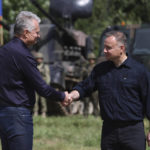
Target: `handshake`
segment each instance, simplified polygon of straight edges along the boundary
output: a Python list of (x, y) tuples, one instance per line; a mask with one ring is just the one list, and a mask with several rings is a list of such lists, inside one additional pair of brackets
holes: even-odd
[(67, 106), (72, 103), (72, 101), (79, 99), (80, 95), (78, 91), (77, 90), (73, 90), (73, 92), (72, 90), (69, 94), (66, 90), (65, 94), (65, 98), (63, 102), (61, 102), (63, 106)]

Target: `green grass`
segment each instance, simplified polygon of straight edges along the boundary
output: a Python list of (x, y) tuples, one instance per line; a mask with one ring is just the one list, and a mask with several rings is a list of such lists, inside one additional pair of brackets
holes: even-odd
[[(87, 117), (89, 118), (82, 117), (84, 116), (74, 115), (76, 116), (62, 117), (49, 117), (45, 119), (44, 119), (40, 117), (35, 117), (34, 120), (34, 146), (33, 150), (83, 150), (100, 150), (100, 142), (101, 134), (102, 120), (99, 118), (95, 118), (92, 116)], [(149, 124), (147, 120), (144, 121), (145, 126), (145, 130), (146, 134), (148, 132)], [(150, 150), (150, 148), (146, 147), (148, 148), (145, 150)]]
[(34, 150), (85, 150), (100, 150), (99, 145), (101, 130), (101, 126), (102, 122), (101, 122), (100, 118), (95, 118), (92, 116), (85, 118), (82, 116), (71, 116), (69, 117), (51, 117), (44, 119), (39, 117), (35, 117), (34, 120)]
[[(75, 116), (63, 117), (48, 117), (44, 119), (40, 117), (34, 117), (34, 137), (33, 150), (100, 150), (100, 143), (101, 133), (102, 121), (100, 118), (96, 118), (92, 116), (90, 116), (87, 118), (84, 117), (79, 115), (73, 115)], [(144, 119), (145, 129), (145, 133), (147, 133), (149, 129), (149, 124), (148, 120)], [(150, 150), (150, 146), (149, 148), (148, 146), (146, 150)]]
[[(150, 126), (148, 125), (150, 125), (148, 120), (146, 118), (144, 121), (145, 133), (147, 137), (147, 133), (149, 132), (150, 128)], [(146, 150), (150, 150), (150, 146), (149, 148), (146, 144), (147, 147)]]

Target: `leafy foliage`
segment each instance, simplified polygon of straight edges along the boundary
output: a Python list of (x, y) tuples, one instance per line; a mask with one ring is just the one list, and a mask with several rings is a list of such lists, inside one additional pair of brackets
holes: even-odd
[[(20, 11), (25, 10), (31, 11), (37, 14), (41, 17), (43, 17), (43, 16), (39, 10), (38, 10), (34, 7), (30, 1), (31, 0), (23, 0), (17, 1), (19, 0), (15, 0), (9, 1), (11, 0), (5, 0), (5, 1), (3, 0), (3, 17), (4, 21), (7, 21), (9, 23), (13, 23), (16, 16)], [(46, 1), (40, 0), (38, 0), (38, 3), (46, 10), (48, 10), (49, 6), (49, 0), (44, 0)]]
[[(16, 16), (20, 11), (25, 10), (31, 11), (35, 13), (39, 16), (43, 18), (44, 17), (42, 13), (34, 7), (30, 1), (31, 0), (19, 0), (21, 1), (15, 0), (3, 0), (3, 21), (8, 25), (13, 24)], [(38, 1), (42, 7), (46, 10), (50, 9), (49, 8), (49, 2), (50, 4), (49, 0), (38, 0)], [(5, 30), (4, 31), (4, 40), (6, 43), (9, 39), (9, 32)]]

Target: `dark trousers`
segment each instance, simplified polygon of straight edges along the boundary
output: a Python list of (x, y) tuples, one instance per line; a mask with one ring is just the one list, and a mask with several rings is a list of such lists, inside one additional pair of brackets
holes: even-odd
[(101, 150), (145, 150), (146, 148), (146, 139), (144, 131), (144, 126), (143, 122), (131, 123), (113, 123), (109, 122), (109, 123), (104, 122), (103, 125), (102, 131), (101, 144)]
[(2, 150), (32, 150), (33, 138), (33, 124), (31, 111), (29, 109), (22, 107), (0, 107), (0, 134), (2, 145)]

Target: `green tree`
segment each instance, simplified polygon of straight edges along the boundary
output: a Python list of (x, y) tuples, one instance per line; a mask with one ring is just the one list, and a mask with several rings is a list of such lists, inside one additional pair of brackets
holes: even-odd
[(112, 19), (113, 20), (113, 24), (117, 24), (123, 20), (127, 23), (125, 24), (138, 24), (150, 22), (150, 18), (149, 11), (150, 13), (149, 7), (150, 9), (150, 4), (149, 0), (128, 0), (124, 1), (118, 0), (109, 0), (109, 15)]
[[(41, 17), (43, 18), (44, 17), (42, 13), (34, 6), (32, 4), (30, 1), (31, 0), (19, 0), (21, 1), (15, 0), (3, 0), (3, 21), (8, 25), (13, 24), (16, 16), (20, 11), (25, 10), (31, 11), (37, 14)], [(50, 4), (49, 0), (38, 0), (38, 3), (46, 10), (50, 9), (49, 8), (49, 2)], [(4, 31), (4, 40), (6, 43), (9, 39), (9, 32), (5, 30)]]

